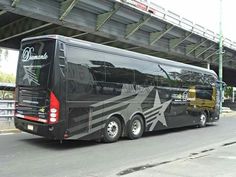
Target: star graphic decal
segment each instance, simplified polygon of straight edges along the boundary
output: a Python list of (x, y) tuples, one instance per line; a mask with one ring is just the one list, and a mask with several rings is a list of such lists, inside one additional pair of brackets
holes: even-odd
[(26, 65), (24, 66), (23, 66), (25, 73), (24, 77), (23, 78), (24, 81), (26, 79), (29, 83), (30, 85), (33, 81), (34, 84), (39, 85), (40, 85), (36, 74), (35, 75), (35, 71), (38, 67), (39, 68), (43, 67), (39, 65), (37, 66), (28, 65), (28, 66)]
[(148, 126), (150, 123), (151, 125), (149, 130), (152, 131), (155, 127), (159, 120), (164, 126), (168, 126), (167, 125), (164, 113), (167, 108), (168, 107), (172, 100), (167, 101), (162, 104), (161, 104), (158, 92), (156, 89), (156, 94), (154, 103), (153, 108), (149, 109), (144, 112)]

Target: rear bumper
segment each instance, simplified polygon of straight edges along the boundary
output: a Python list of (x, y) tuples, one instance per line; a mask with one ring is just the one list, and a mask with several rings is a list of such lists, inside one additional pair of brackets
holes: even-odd
[(20, 130), (26, 132), (36, 135), (44, 137), (48, 139), (60, 140), (64, 139), (65, 127), (64, 122), (62, 122), (55, 124), (51, 125), (40, 123), (35, 122), (22, 119), (18, 118), (15, 117), (14, 119), (15, 127)]

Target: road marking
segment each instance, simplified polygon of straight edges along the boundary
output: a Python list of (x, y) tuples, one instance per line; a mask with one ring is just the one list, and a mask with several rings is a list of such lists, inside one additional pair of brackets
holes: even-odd
[(227, 159), (232, 160), (236, 160), (236, 156), (218, 156), (218, 158)]

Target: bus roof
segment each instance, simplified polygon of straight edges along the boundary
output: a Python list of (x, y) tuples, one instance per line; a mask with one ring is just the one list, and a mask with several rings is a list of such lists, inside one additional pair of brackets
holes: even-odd
[(188, 69), (208, 74), (211, 74), (217, 77), (217, 74), (212, 70), (196, 66), (183, 63), (170, 60), (152, 56), (135, 52), (117, 48), (104, 45), (73, 38), (60, 35), (42, 35), (44, 36), (39, 36), (26, 38), (22, 40), (22, 42), (32, 40), (36, 40), (44, 38), (56, 39), (68, 44), (81, 47), (84, 48), (101, 51), (118, 55), (137, 59), (145, 61), (155, 62), (157, 63), (169, 65)]

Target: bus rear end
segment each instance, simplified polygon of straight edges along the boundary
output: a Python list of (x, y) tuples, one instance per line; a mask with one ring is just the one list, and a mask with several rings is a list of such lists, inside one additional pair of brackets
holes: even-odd
[(60, 118), (60, 114), (61, 108), (59, 96), (59, 90), (56, 85), (57, 81), (59, 77), (55, 77), (56, 73), (54, 65), (56, 64), (54, 60), (56, 53), (56, 40), (48, 38), (33, 38), (28, 40), (24, 40), (21, 45), (20, 53), (17, 70), (16, 87), (16, 94), (15, 117), (15, 126), (20, 130), (41, 136), (51, 139), (63, 139), (64, 133), (64, 121)]

